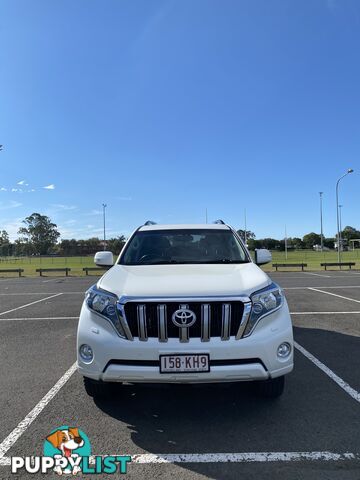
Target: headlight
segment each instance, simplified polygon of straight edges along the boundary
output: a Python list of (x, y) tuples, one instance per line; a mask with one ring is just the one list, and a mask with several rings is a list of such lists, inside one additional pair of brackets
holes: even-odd
[(94, 284), (86, 293), (86, 303), (89, 309), (101, 316), (107, 319), (113, 325), (117, 332), (120, 336), (126, 338), (124, 330), (120, 321), (119, 314), (117, 306), (118, 297), (111, 293), (101, 289), (98, 289)]
[(252, 307), (250, 317), (244, 332), (243, 337), (250, 335), (255, 327), (259, 320), (268, 315), (279, 309), (283, 304), (284, 300), (284, 296), (282, 290), (277, 284), (273, 283), (263, 289), (256, 292), (251, 295)]

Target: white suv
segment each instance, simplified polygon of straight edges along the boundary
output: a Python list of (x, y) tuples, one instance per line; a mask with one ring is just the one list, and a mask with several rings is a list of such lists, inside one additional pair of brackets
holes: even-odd
[(284, 390), (284, 375), (293, 370), (293, 335), (289, 310), (282, 290), (257, 265), (269, 262), (272, 255), (266, 250), (257, 250), (253, 261), (237, 232), (220, 220), (212, 224), (186, 225), (159, 225), (149, 222), (137, 229), (128, 240), (114, 266), (111, 252), (98, 252), (95, 257), (96, 264), (111, 267), (97, 283), (88, 290), (80, 315), (77, 340), (78, 371), (83, 375), (87, 393), (92, 396), (103, 394), (110, 382), (181, 383), (196, 383), (254, 381), (258, 391), (267, 397), (278, 397)]

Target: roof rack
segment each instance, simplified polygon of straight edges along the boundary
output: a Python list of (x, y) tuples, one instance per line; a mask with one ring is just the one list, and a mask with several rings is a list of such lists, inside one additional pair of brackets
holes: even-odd
[(225, 225), (225, 222), (223, 220), (219, 219), (217, 220), (212, 223), (217, 224)]
[(145, 226), (157, 225), (156, 224), (156, 222), (149, 220), (145, 222), (144, 225)]

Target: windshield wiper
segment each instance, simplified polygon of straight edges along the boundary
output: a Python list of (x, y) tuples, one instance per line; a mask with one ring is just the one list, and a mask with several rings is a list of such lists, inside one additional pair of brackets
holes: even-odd
[(210, 260), (205, 263), (218, 264), (234, 264), (250, 263), (246, 260), (232, 260), (227, 258), (223, 258), (223, 259)]
[(135, 265), (158, 265), (175, 264), (181, 264), (186, 263), (188, 262), (184, 262), (171, 259), (172, 260), (161, 260), (152, 262), (142, 263), (138, 263)]
[(191, 264), (198, 264), (202, 265), (211, 264), (235, 264), (250, 263), (246, 260), (232, 260), (225, 258), (224, 259), (208, 260), (201, 261), (191, 260), (185, 261), (170, 259), (172, 260), (162, 260), (151, 262), (142, 263), (138, 263), (128, 264), (131, 265), (173, 265), (180, 264), (178, 265)]

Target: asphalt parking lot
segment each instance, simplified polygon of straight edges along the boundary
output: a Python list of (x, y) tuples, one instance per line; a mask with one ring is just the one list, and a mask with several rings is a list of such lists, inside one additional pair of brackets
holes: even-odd
[[(360, 480), (360, 272), (277, 272), (270, 276), (284, 288), (292, 314), (296, 344), (295, 371), (287, 377), (286, 391), (280, 400), (272, 401), (257, 398), (247, 384), (206, 386), (121, 386), (112, 399), (94, 401), (85, 394), (81, 380), (74, 367), (77, 320), (85, 290), (96, 281), (96, 277), (76, 278), (0, 278), (0, 412), (0, 479), (15, 478), (9, 467), (11, 456), (42, 455), (43, 442), (51, 430), (61, 425), (75, 425), (82, 429), (91, 440), (93, 455), (127, 454), (134, 455), (127, 478), (168, 478), (174, 475), (179, 479), (220, 478), (349, 479)], [(16, 478), (28, 478), (30, 474), (16, 474)], [(36, 474), (30, 478), (42, 478)], [(101, 478), (98, 474), (89, 478)]]

